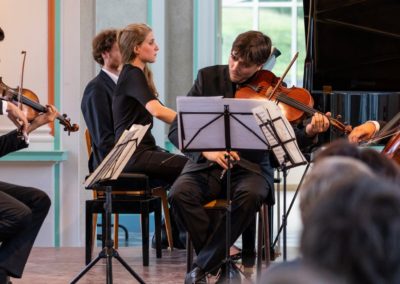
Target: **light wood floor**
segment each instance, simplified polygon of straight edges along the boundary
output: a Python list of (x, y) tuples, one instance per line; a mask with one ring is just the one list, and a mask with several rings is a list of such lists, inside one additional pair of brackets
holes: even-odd
[[(84, 248), (34, 248), (31, 254), (22, 279), (11, 279), (14, 284), (42, 284), (46, 283), (57, 284), (63, 284), (70, 283), (73, 278), (85, 267), (84, 262)], [(150, 264), (147, 268), (142, 266), (142, 260), (141, 247), (123, 247), (118, 250), (120, 255), (143, 280), (147, 283), (155, 283), (159, 284), (170, 283), (183, 283), (186, 272), (186, 250), (175, 250), (171, 252), (167, 250), (163, 250), (163, 256), (160, 260), (155, 257), (155, 250), (150, 250)], [(105, 259), (101, 259), (91, 270), (82, 277), (78, 283), (87, 284), (102, 283), (106, 283)], [(113, 283), (119, 284), (138, 283), (125, 269), (115, 258), (113, 261)], [(254, 283), (256, 276), (254, 272), (252, 281), (243, 279), (242, 283)], [(98, 254), (99, 248), (94, 254), (95, 258)], [(215, 279), (210, 279), (210, 283), (214, 283)]]

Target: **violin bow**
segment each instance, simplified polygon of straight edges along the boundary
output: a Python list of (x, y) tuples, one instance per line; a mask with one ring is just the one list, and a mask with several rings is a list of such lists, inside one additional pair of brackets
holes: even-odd
[[(23, 56), (22, 66), (20, 80), (20, 85), (18, 89), (18, 97), (17, 104), (18, 108), (22, 110), (22, 98), (23, 86), (23, 82), (25, 63), (26, 55), (26, 51), (21, 51), (21, 53)], [(22, 129), (21, 128), (21, 124), (18, 124), (17, 125), (18, 128), (18, 125), (19, 125), (20, 129), (19, 129), (21, 133), (22, 137), (25, 141), (28, 141), (27, 133), (23, 133)]]
[(279, 80), (270, 94), (268, 98), (270, 101), (273, 97), (273, 95), (274, 95), (281, 84), (283, 80), (286, 76), (288, 72), (294, 63), (297, 59), (299, 54), (299, 52), (296, 52), (296, 53), (291, 61), (287, 67), (283, 74), (280, 78)]

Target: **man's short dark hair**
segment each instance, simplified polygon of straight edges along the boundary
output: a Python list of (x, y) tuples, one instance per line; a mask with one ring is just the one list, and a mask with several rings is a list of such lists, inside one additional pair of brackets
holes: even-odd
[(95, 61), (101, 65), (104, 65), (104, 61), (102, 57), (102, 52), (107, 52), (111, 50), (114, 43), (116, 42), (117, 38), (117, 30), (113, 29), (107, 29), (109, 30), (104, 30), (100, 32), (100, 33), (96, 35), (92, 42), (92, 54)]
[(259, 65), (263, 65), (269, 57), (271, 52), (272, 43), (270, 38), (261, 32), (257, 31), (248, 31), (238, 35), (232, 45), (231, 52), (236, 56), (248, 63)]

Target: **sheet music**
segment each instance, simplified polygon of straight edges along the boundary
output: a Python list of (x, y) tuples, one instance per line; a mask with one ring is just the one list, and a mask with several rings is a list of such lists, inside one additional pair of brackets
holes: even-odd
[(241, 149), (268, 149), (268, 145), (262, 132), (255, 121), (253, 116), (252, 109), (263, 104), (263, 100), (247, 99), (229, 99), (221, 97), (177, 97), (179, 148), (183, 151), (191, 151), (207, 149), (210, 150), (226, 149), (224, 117), (224, 107), (228, 105), (230, 116), (229, 122), (230, 124), (231, 148), (236, 150)]
[(307, 163), (307, 162), (300, 150), (298, 146), (293, 128), (287, 119), (283, 115), (278, 105), (271, 101), (265, 101), (263, 105), (255, 108), (252, 110), (257, 123), (261, 129), (280, 165), (288, 168)]
[(133, 124), (129, 130), (125, 130), (114, 147), (92, 174), (87, 178), (84, 184), (86, 188), (91, 188), (95, 184), (101, 181), (106, 180), (116, 180), (122, 172), (124, 168), (143, 138), (145, 134), (148, 130), (151, 124), (144, 125), (146, 126), (141, 125)]

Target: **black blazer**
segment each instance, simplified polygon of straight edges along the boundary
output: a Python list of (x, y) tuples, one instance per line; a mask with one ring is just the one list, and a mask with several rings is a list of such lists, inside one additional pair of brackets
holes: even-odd
[[(234, 97), (236, 85), (232, 83), (229, 77), (229, 70), (227, 65), (218, 65), (204, 68), (199, 71), (196, 79), (192, 87), (187, 96), (222, 96), (225, 98), (232, 98)], [(241, 159), (238, 165), (248, 170), (252, 171), (265, 177), (270, 184), (271, 188), (273, 188), (273, 172), (272, 155), (270, 155), (269, 151), (241, 151), (240, 153)], [(184, 154), (191, 159), (186, 163), (182, 173), (198, 171), (208, 168), (215, 165), (203, 157), (200, 152), (188, 152)], [(300, 149), (313, 143), (313, 139), (306, 136), (304, 130), (301, 130), (295, 127), (294, 128)], [(168, 137), (173, 144), (177, 147), (179, 142), (178, 138), (177, 119), (175, 119), (171, 125)]]
[[(12, 152), (28, 147), (28, 144), (22, 139), (18, 135), (17, 129), (8, 133), (4, 135), (0, 136), (0, 157)], [(2, 108), (3, 106), (3, 102), (4, 101), (0, 100), (0, 114), (3, 114)]]
[(88, 129), (91, 135), (92, 141), (92, 153), (89, 159), (88, 166), (90, 172), (93, 172), (113, 147), (115, 138), (114, 133), (114, 124), (112, 114), (112, 96), (116, 85), (112, 79), (102, 70), (93, 80), (91, 80), (85, 88), (81, 104), (81, 110)]

